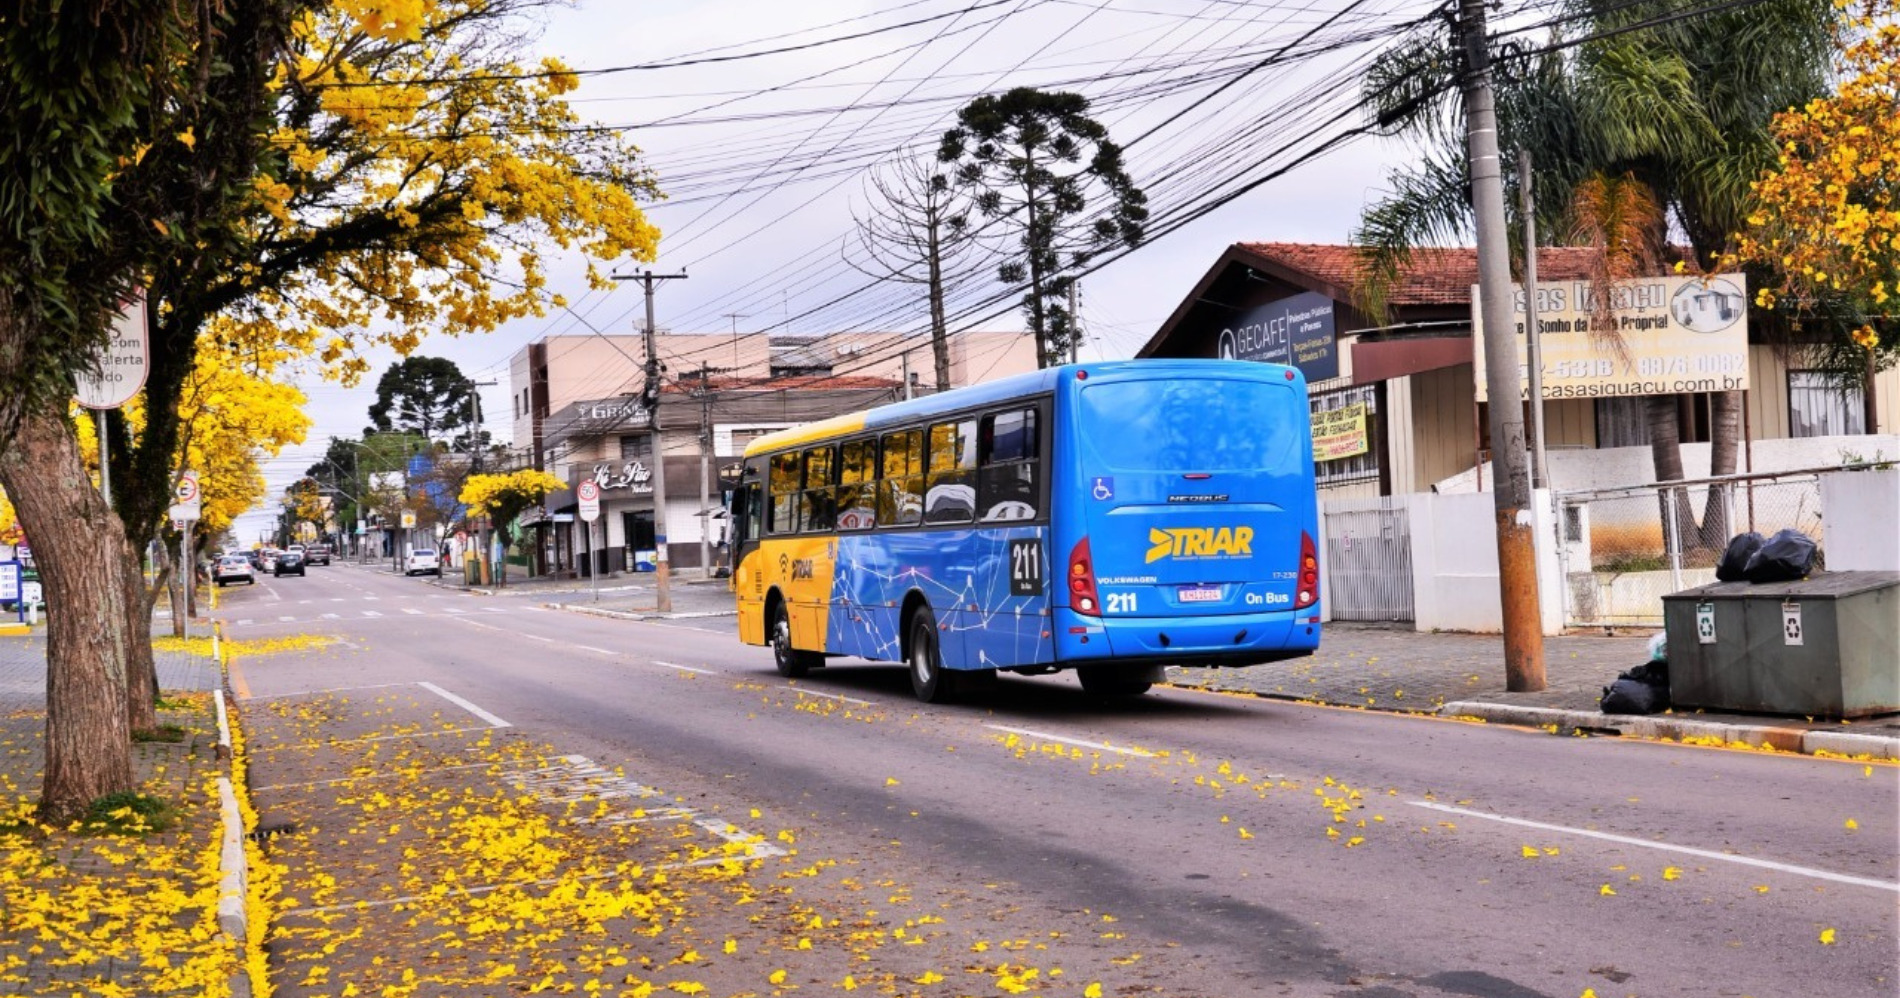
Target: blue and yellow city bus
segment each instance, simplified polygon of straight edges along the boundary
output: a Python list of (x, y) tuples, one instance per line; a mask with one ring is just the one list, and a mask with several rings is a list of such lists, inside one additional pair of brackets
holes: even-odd
[(1294, 367), (1222, 360), (1137, 360), (1063, 366), (850, 414), (761, 437), (747, 447), (733, 504), (735, 589), (741, 640), (772, 647), (779, 673), (796, 678), (835, 655), (906, 663), (918, 698), (938, 703), (1002, 670), (1030, 674), (1076, 669), (1084, 689), (1102, 694), (1138, 695), (1160, 679), (1162, 665), (1244, 666), (1311, 654), (1320, 637), (1316, 497), (1305, 379)]

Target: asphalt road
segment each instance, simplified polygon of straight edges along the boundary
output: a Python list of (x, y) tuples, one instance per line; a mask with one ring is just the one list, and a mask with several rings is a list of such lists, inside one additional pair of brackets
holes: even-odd
[[(532, 598), (470, 596), (351, 565), (224, 592), (225, 636), (246, 643), (299, 634), (330, 635), (334, 644), (238, 658), (260, 823), (290, 827), (279, 857), (299, 873), (334, 872), (324, 905), (290, 912), (290, 921), (373, 899), (384, 929), (414, 929), (364, 856), (377, 845), (324, 832), (340, 796), (310, 793), (396, 763), (395, 740), (434, 754), (399, 757), (463, 784), (522, 778), (457, 764), (455, 752), (512, 738), (562, 765), (603, 767), (678, 814), (681, 840), (704, 831), (759, 835), (755, 879), (777, 891), (761, 914), (709, 885), (646, 938), (728, 952), (690, 967), (712, 994), (819, 992), (871, 982), (894, 994), (1460, 996), (1577, 998), (1582, 995), (1893, 996), (1900, 973), (1900, 769), (1857, 762), (1590, 738), (1172, 689), (1117, 703), (1088, 697), (1068, 677), (1006, 678), (980, 700), (940, 708), (914, 702), (901, 666), (844, 662), (792, 683), (775, 675), (768, 650), (738, 645), (730, 619), (635, 623), (540, 609)], [(280, 994), (329, 994), (337, 977), (376, 959), (469, 960), (467, 952), (394, 948), (374, 927), (331, 951), (336, 969), (311, 981), (310, 961), (279, 958)], [(813, 950), (788, 942), (809, 917), (831, 927)]]

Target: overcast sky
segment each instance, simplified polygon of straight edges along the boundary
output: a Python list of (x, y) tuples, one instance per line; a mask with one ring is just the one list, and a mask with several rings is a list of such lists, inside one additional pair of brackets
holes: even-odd
[[(621, 128), (641, 148), (669, 199), (650, 209), (664, 236), (655, 271), (692, 275), (663, 285), (656, 307), (661, 328), (684, 333), (863, 331), (918, 334), (924, 310), (900, 288), (877, 287), (843, 261), (864, 197), (866, 171), (908, 149), (931, 149), (970, 98), (1023, 85), (1082, 92), (1114, 140), (1127, 146), (1127, 167), (1155, 209), (1153, 239), (1081, 281), (1085, 356), (1124, 357), (1146, 341), (1222, 251), (1235, 241), (1344, 242), (1404, 148), (1386, 139), (1354, 137), (1296, 167), (1324, 139), (1362, 122), (1358, 73), (1407, 23), (1430, 9), (1416, 0), (1091, 0), (824, 0), (801, 5), (769, 0), (594, 0), (548, 11), (532, 49), (586, 71), (705, 59), (697, 65), (588, 74), (574, 104), (588, 120)], [(507, 360), (526, 344), (548, 335), (633, 332), (644, 311), (635, 284), (591, 294), (571, 262), (551, 275), (571, 306), (476, 339), (425, 338), (420, 354), (452, 358), (471, 378), (499, 382), (482, 390), (489, 431), (506, 440), (510, 412)], [(271, 527), (280, 493), (324, 453), (329, 436), (357, 436), (365, 427), (376, 375), (396, 358), (381, 354), (363, 387), (343, 389), (310, 370), (302, 379), (314, 423), (308, 441), (264, 465), (271, 499), (238, 522), (237, 537), (246, 544)], [(1022, 329), (1023, 324), (989, 281), (975, 281), (960, 299), (956, 322), (975, 329)], [(1236, 188), (1286, 170), (1242, 195)], [(628, 387), (602, 382), (602, 396)]]

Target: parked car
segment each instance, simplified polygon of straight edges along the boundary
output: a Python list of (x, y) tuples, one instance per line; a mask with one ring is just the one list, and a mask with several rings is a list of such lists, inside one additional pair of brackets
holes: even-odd
[(212, 581), (220, 587), (239, 581), (255, 585), (255, 576), (249, 560), (241, 554), (227, 554), (219, 559), (212, 569)]
[(305, 564), (329, 566), (331, 562), (331, 551), (328, 545), (319, 544), (307, 546), (304, 551)]
[(273, 549), (266, 549), (262, 552), (259, 567), (259, 571), (275, 574), (276, 564), (280, 552)]
[(260, 548), (254, 548), (244, 554), (252, 567), (256, 570), (263, 571), (263, 560), (264, 550)]
[(405, 571), (405, 575), (430, 574), (440, 577), (441, 573), (440, 561), (437, 552), (431, 549), (417, 549), (411, 553)]
[(297, 551), (284, 551), (277, 554), (273, 570), (273, 574), (280, 577), (284, 575), (293, 574), (301, 577), (305, 575), (305, 563), (302, 553)]

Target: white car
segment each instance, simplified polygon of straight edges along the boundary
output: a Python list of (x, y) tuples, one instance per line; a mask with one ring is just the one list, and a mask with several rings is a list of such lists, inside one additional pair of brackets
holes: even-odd
[(431, 549), (417, 549), (410, 554), (405, 570), (405, 575), (430, 574), (440, 577), (441, 573), (441, 566), (437, 552)]
[(227, 554), (219, 559), (213, 569), (213, 580), (217, 586), (222, 587), (233, 582), (242, 581), (248, 584), (255, 584), (255, 577), (248, 558), (240, 554)]

